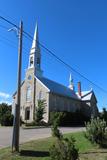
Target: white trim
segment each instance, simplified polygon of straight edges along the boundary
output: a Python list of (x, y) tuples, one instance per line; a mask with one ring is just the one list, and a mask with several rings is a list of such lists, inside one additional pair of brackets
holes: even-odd
[(51, 90), (47, 87), (35, 76), (36, 80), (48, 90), (49, 93), (50, 91)]

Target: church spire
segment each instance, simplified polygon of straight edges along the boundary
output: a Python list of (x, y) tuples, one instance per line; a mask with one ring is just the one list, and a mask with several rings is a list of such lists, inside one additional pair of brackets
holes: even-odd
[(36, 22), (35, 33), (34, 31), (34, 36), (32, 44), (31, 50), (34, 49), (36, 49), (36, 47), (39, 47), (39, 43), (38, 32), (38, 24)]
[(34, 36), (31, 48), (29, 58), (29, 62), (28, 69), (31, 68), (33, 68), (35, 71), (36, 75), (34, 76), (41, 76), (42, 75), (41, 66), (41, 53), (39, 45), (39, 41), (38, 30), (38, 26), (36, 22), (35, 33), (34, 31)]
[(69, 88), (72, 90), (74, 90), (73, 78), (70, 72), (69, 83)]

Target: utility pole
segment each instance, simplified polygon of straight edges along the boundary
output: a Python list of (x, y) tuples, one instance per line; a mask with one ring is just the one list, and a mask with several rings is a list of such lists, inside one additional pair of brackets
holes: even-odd
[[(33, 97), (33, 113), (34, 111), (33, 115), (33, 119), (35, 122), (36, 117), (35, 113), (36, 109), (36, 70), (34, 66), (34, 79), (33, 83), (34, 87), (33, 88), (34, 92)], [(35, 58), (34, 63), (37, 61), (36, 57)], [(36, 56), (36, 54), (34, 55)]]
[(21, 20), (20, 24), (19, 29), (18, 39), (19, 38), (18, 54), (18, 66), (17, 81), (17, 95), (16, 100), (17, 100), (15, 108), (14, 120), (13, 129), (13, 135), (12, 146), (12, 150), (13, 152), (13, 148), (14, 146), (14, 150), (17, 152), (19, 152), (19, 143), (20, 127), (20, 107), (21, 91), (21, 71), (22, 55), (22, 43), (23, 27), (23, 23)]

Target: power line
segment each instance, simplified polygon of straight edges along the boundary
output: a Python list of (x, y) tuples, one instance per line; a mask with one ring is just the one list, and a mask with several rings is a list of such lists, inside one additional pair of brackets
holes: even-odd
[(4, 21), (13, 26), (19, 29), (19, 27), (15, 24), (8, 20), (2, 16), (0, 16), (0, 19), (4, 20)]
[[(55, 52), (53, 52), (49, 49), (46, 47), (41, 43), (36, 40), (37, 43), (43, 48), (51, 55), (64, 65), (68, 68), (73, 71), (86, 80), (91, 84), (95, 86), (97, 88), (101, 90), (107, 94), (107, 91), (101, 87), (100, 86), (89, 79), (78, 71), (65, 62), (55, 54), (53, 53)], [(1, 16), (0, 15), (0, 19), (4, 20), (4, 21), (13, 26), (17, 28), (18, 29), (20, 28), (15, 24), (12, 22)], [(33, 38), (30, 34), (23, 30), (24, 35), (27, 39), (27, 35), (32, 41), (33, 39)]]
[[(0, 34), (0, 39), (2, 36), (3, 39), (11, 43), (12, 45), (14, 43), (16, 45), (14, 42), (14, 41), (11, 40), (6, 37), (5, 37), (1, 35)], [(7, 30), (8, 32), (9, 28), (5, 26), (0, 24), (0, 27)], [(27, 52), (29, 52), (29, 48), (27, 48), (23, 47), (23, 49)], [(26, 36), (25, 36), (26, 38), (28, 37)]]
[[(60, 58), (56, 55), (53, 53), (55, 52), (53, 52), (42, 44), (36, 40), (39, 45), (43, 48), (50, 54), (54, 57), (60, 62), (66, 66), (68, 68), (73, 71), (86, 80), (93, 85), (101, 90), (107, 94), (107, 91), (98, 85), (94, 83), (94, 82), (90, 80), (78, 71), (65, 62)], [(33, 37), (28, 33), (24, 31), (24, 32), (28, 37), (29, 35), (29, 39), (30, 37), (33, 41)]]
[[(6, 11), (5, 11), (0, 8), (0, 13), (1, 15), (5, 15), (5, 17), (9, 17), (7, 18), (12, 20), (12, 23), (13, 21), (16, 25), (16, 19), (15, 19), (9, 15), (8, 15)], [(18, 24), (18, 23), (17, 22), (17, 24)]]
[[(9, 39), (4, 36), (0, 35), (0, 42), (3, 42), (4, 41), (9, 45), (15, 48), (17, 48), (17, 46), (15, 42)], [(23, 49), (27, 52), (29, 52), (29, 50), (23, 46)], [(24, 53), (25, 53), (25, 52), (24, 51)]]

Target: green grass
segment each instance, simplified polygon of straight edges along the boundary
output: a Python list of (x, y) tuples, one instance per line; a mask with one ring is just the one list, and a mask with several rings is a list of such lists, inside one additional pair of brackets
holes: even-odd
[[(20, 154), (12, 154), (11, 152), (11, 148), (0, 149), (0, 160), (49, 160), (49, 149), (51, 145), (52, 145), (55, 140), (55, 139), (51, 137), (52, 138), (48, 138), (39, 140), (32, 141), (24, 144), (20, 146)], [(92, 145), (84, 136), (82, 132), (76, 132), (78, 133), (67, 134), (64, 136), (69, 138), (71, 134), (72, 135), (75, 137), (76, 141), (76, 145), (79, 149), (80, 160), (107, 160), (107, 149), (99, 149), (98, 146)]]
[(92, 148), (96, 148), (96, 146), (91, 144), (84, 136), (84, 133), (82, 132), (79, 132), (75, 133), (64, 135), (67, 136), (69, 139), (71, 135), (76, 139), (76, 145), (78, 149), (79, 147), (79, 151), (80, 153), (90, 150)]

